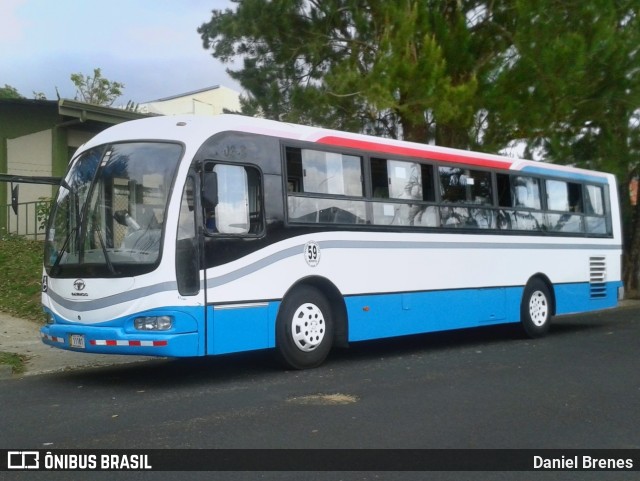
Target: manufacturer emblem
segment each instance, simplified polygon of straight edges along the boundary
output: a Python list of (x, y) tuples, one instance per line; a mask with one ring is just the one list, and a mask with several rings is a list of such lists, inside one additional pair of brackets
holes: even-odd
[(85, 289), (86, 285), (84, 280), (80, 279), (76, 279), (73, 284), (75, 290), (78, 291), (82, 291)]

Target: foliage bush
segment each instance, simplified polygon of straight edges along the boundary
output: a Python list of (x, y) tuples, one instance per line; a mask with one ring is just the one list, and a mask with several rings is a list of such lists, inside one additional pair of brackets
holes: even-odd
[(38, 201), (36, 205), (36, 216), (38, 223), (38, 227), (39, 231), (44, 231), (48, 220), (52, 205), (53, 199), (49, 197), (39, 197)]
[(0, 239), (0, 310), (20, 318), (42, 321), (44, 320), (40, 303), (43, 249), (43, 242), (31, 240), (12, 235), (3, 235)]
[(27, 356), (22, 355), (14, 353), (4, 352), (0, 352), (0, 364), (10, 365), (14, 374), (20, 374), (24, 372), (25, 366), (24, 364), (27, 359)]

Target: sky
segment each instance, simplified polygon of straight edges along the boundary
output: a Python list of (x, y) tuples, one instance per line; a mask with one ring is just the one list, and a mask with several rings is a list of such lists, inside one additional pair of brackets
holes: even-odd
[(114, 105), (126, 104), (128, 100), (141, 103), (216, 85), (221, 85), (241, 91), (239, 85), (229, 77), (225, 70), (230, 65), (223, 65), (204, 49), (197, 28), (211, 19), (211, 10), (233, 8), (233, 3), (228, 0), (0, 0), (0, 86), (10, 85), (26, 98), (34, 98), (33, 92), (43, 92), (49, 100), (56, 100), (56, 86), (62, 98), (74, 98), (76, 91), (70, 77), (73, 72), (92, 76), (94, 68), (100, 68), (104, 78), (124, 84), (123, 94)]

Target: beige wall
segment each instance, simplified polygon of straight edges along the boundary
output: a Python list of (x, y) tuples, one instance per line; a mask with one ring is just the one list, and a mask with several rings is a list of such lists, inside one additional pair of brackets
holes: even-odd
[(166, 100), (146, 103), (139, 106), (140, 111), (146, 113), (153, 113), (163, 115), (179, 115), (186, 114), (209, 115), (217, 115), (223, 113), (223, 109), (238, 111), (240, 110), (239, 92), (225, 87), (221, 86), (212, 89), (199, 92), (186, 96), (173, 98)]
[[(51, 176), (52, 152), (52, 130), (46, 130), (39, 132), (7, 140), (7, 152), (8, 166), (7, 173), (14, 175), (37, 176)], [(34, 231), (34, 225), (39, 232), (34, 204), (27, 207), (21, 206), (18, 218), (10, 209), (9, 217), (10, 232), (21, 234)], [(21, 183), (19, 187), (19, 202), (24, 203), (36, 201), (43, 197), (51, 198), (53, 188), (49, 185)], [(11, 204), (11, 189), (7, 189), (7, 204)]]
[[(8, 174), (16, 175), (35, 176), (51, 176), (52, 152), (52, 134), (51, 130), (43, 131), (13, 139), (8, 139), (7, 144)], [(36, 200), (43, 195), (50, 195), (51, 187), (34, 184), (21, 184), (20, 189), (20, 202), (27, 202)], [(10, 192), (7, 199), (10, 204)]]
[(76, 148), (76, 149), (85, 143), (97, 134), (94, 132), (87, 132), (75, 130), (68, 130), (68, 139), (67, 143), (70, 148)]

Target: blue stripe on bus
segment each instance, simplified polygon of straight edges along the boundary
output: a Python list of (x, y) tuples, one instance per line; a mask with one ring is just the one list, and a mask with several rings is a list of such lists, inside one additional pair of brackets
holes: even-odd
[[(41, 328), (42, 339), (45, 344), (51, 345), (59, 348), (81, 352), (105, 354), (126, 354), (150, 356), (175, 357), (186, 357), (201, 356), (205, 354), (204, 343), (201, 333), (204, 332), (204, 307), (177, 307), (159, 308), (131, 314), (127, 316), (95, 324), (81, 324), (66, 320), (48, 311), (55, 319), (55, 324), (48, 324)], [(142, 331), (134, 329), (134, 320), (139, 317), (160, 316), (172, 316), (174, 320), (173, 328), (167, 331)], [(164, 341), (167, 345), (157, 346), (131, 345), (122, 346), (104, 345), (92, 345), (90, 341)], [(84, 335), (85, 349), (70, 348), (70, 335)], [(51, 338), (58, 338), (54, 342)]]
[(345, 299), (349, 318), (349, 341), (357, 341), (480, 326), (518, 321), (520, 300), (523, 292), (523, 287), (510, 287), (508, 288), (464, 289), (457, 290), (358, 296)]
[[(399, 293), (349, 296), (345, 298), (349, 322), (349, 342), (499, 324), (520, 322), (520, 304), (525, 287), (498, 287), (406, 293)], [(231, 309), (224, 306), (209, 307), (208, 319), (213, 319), (213, 327), (208, 330), (208, 354), (219, 354), (275, 347), (275, 327), (280, 301), (235, 306)], [(591, 298), (591, 286), (587, 283), (562, 284), (554, 286), (558, 315), (616, 307), (619, 282), (606, 283), (604, 298)]]
[(526, 166), (521, 169), (521, 172), (538, 175), (547, 176), (588, 183), (605, 185), (609, 182), (606, 177), (593, 175), (586, 173), (551, 169), (543, 167), (531, 166)]
[(275, 326), (277, 314), (280, 304), (279, 300), (271, 302), (266, 302), (219, 306), (208, 306), (207, 318), (210, 323), (210, 327), (207, 333), (207, 354), (221, 354), (269, 348), (275, 347)]
[(556, 296), (556, 311), (557, 315), (585, 312), (616, 307), (617, 306), (618, 290), (623, 285), (622, 281), (605, 283), (601, 292), (596, 286), (587, 283), (565, 284), (555, 285), (554, 288)]
[[(83, 325), (59, 319), (41, 329), (43, 335), (61, 339), (61, 342), (43, 338), (45, 343), (69, 350), (69, 337), (73, 334), (85, 335), (85, 349), (74, 349), (82, 352), (186, 357), (228, 353), (271, 348), (275, 347), (275, 329), (280, 300), (264, 302), (207, 307), (206, 351), (205, 344), (204, 307), (174, 307), (152, 310), (94, 325)], [(520, 319), (519, 309), (524, 287), (510, 287), (482, 288), (421, 292), (362, 295), (345, 297), (349, 321), (349, 341), (359, 341), (498, 324), (517, 323)], [(590, 283), (555, 284), (556, 313), (560, 315), (616, 307), (620, 281), (605, 283), (603, 290), (593, 291)], [(136, 331), (132, 323), (137, 316), (172, 315), (176, 321), (173, 329), (165, 332)], [(154, 340), (167, 341), (166, 346), (159, 347), (90, 345), (90, 340)]]
[[(357, 341), (499, 324), (520, 322), (520, 305), (524, 287), (500, 287), (488, 288), (359, 296), (345, 298), (349, 319), (349, 341)], [(606, 284), (606, 296), (602, 298), (591, 298), (590, 283), (563, 284), (554, 286), (556, 301), (556, 311), (557, 315), (611, 308), (617, 306), (617, 294), (622, 282), (611, 282)]]

